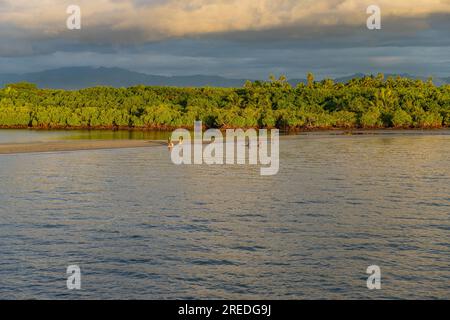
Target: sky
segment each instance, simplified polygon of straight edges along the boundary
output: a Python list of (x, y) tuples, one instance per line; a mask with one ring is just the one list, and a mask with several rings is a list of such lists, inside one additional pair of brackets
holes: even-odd
[[(450, 77), (450, 0), (147, 0), (0, 0), (0, 73), (24, 73), (71, 66), (118, 67), (150, 74), (167, 75), (219, 75), (232, 78), (267, 79), (269, 74), (286, 75), (290, 78), (304, 78), (307, 72), (313, 72), (317, 78), (346, 76), (356, 73), (406, 73), (423, 76)], [(68, 5), (78, 5), (81, 10), (81, 30), (69, 30), (66, 25)], [(369, 30), (365, 24), (370, 15), (366, 10), (371, 5), (377, 5), (381, 10), (381, 30)]]

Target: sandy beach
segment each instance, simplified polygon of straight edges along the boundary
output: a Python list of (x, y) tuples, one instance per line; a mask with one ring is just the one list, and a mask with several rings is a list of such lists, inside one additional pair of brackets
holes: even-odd
[(49, 141), (43, 142), (21, 143), (16, 143), (0, 144), (0, 154), (36, 153), (41, 152), (75, 151), (84, 150), (114, 149), (123, 148), (135, 148), (166, 145), (161, 141), (128, 140), (66, 140), (64, 141)]

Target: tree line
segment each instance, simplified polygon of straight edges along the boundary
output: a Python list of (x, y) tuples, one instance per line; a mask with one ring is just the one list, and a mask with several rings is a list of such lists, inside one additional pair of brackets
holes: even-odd
[(385, 79), (382, 74), (353, 79), (346, 83), (336, 83), (330, 79), (315, 82), (313, 74), (308, 74), (307, 81), (294, 87), (289, 84), (284, 76), (277, 78), (271, 76), (269, 81), (248, 82), (241, 88), (187, 88), (138, 86), (126, 88), (97, 87), (73, 91), (46, 89), (38, 89), (35, 85), (28, 83), (11, 84), (0, 90), (0, 127), (19, 128), (121, 128), (156, 129), (191, 128), (196, 120), (201, 120), (207, 127), (222, 128), (277, 128), (289, 130), (342, 128), (437, 128), (450, 126), (450, 85), (435, 86), (431, 80), (425, 81), (398, 77)]

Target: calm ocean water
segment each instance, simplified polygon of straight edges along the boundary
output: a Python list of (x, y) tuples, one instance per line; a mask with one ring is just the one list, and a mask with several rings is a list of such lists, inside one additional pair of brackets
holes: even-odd
[[(317, 134), (281, 137), (280, 174), (270, 177), (261, 177), (256, 166), (176, 166), (171, 163), (166, 147), (11, 155), (0, 155), (0, 299), (84, 299), (88, 298), (157, 299), (193, 298), (273, 299), (430, 298), (450, 298), (450, 131), (426, 132), (384, 132), (380, 134), (352, 135)], [(0, 143), (11, 142), (39, 141), (85, 135), (75, 132), (0, 131)], [(73, 264), (80, 265), (82, 274), (82, 291), (69, 291), (66, 287), (66, 267)], [(382, 273), (382, 290), (369, 291), (366, 286), (366, 268), (371, 265), (380, 265)]]

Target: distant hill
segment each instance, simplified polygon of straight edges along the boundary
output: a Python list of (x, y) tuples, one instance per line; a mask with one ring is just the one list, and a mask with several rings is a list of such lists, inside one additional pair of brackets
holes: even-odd
[[(128, 87), (137, 85), (160, 86), (193, 87), (203, 87), (207, 86), (216, 87), (242, 87), (246, 81), (245, 79), (233, 79), (217, 76), (198, 75), (184, 76), (175, 76), (171, 77), (167, 76), (150, 75), (119, 68), (68, 67), (32, 73), (18, 74), (0, 74), (0, 88), (9, 83), (26, 82), (34, 83), (40, 88), (48, 88), (73, 90), (97, 86)], [(360, 78), (366, 76), (360, 73), (334, 79), (339, 83), (345, 83), (354, 78)], [(439, 85), (450, 83), (450, 77), (448, 78), (434, 78), (434, 84)], [(306, 79), (290, 79), (289, 83), (294, 86), (300, 83), (306, 83)], [(427, 80), (427, 78), (414, 76), (407, 74), (399, 74), (400, 76), (415, 79)], [(396, 77), (398, 74), (386, 74), (385, 78), (391, 76)]]
[(137, 85), (166, 86), (189, 87), (202, 87), (206, 86), (225, 87), (240, 87), (244, 85), (246, 79), (231, 79), (218, 76), (195, 75), (189, 76), (178, 76), (170, 77), (164, 76), (150, 75), (118, 68), (106, 68), (102, 67), (98, 68), (88, 67), (69, 67), (19, 75), (9, 74), (0, 74), (0, 86), (10, 83), (23, 82), (29, 82), (34, 83), (41, 88), (70, 89), (78, 89), (97, 86), (128, 87)]

